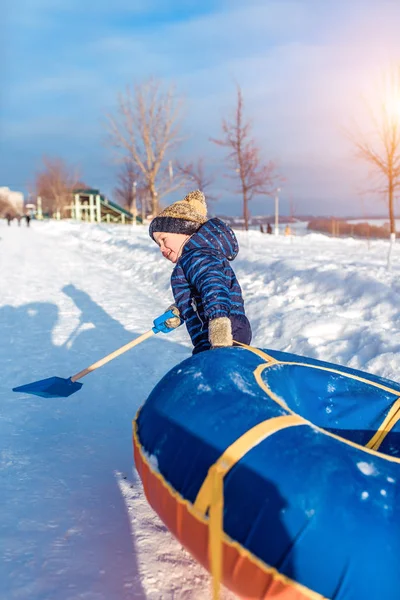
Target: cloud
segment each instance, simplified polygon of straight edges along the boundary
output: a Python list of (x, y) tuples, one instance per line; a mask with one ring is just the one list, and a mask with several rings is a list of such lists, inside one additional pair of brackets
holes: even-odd
[[(342, 131), (354, 115), (359, 115), (360, 91), (371, 87), (388, 60), (399, 56), (400, 50), (397, 28), (400, 9), (391, 3), (362, 2), (363, 10), (348, 2), (323, 3), (310, 1), (210, 2), (199, 3), (150, 1), (146, 2), (116, 0), (112, 5), (100, 0), (95, 11), (86, 3), (34, 0), (28, 3), (22, 22), (35, 19), (48, 29), (44, 38), (42, 29), (23, 30), (27, 37), (14, 39), (12, 57), (2, 100), (6, 116), (1, 125), (13, 152), (23, 143), (35, 145), (38, 155), (44, 149), (73, 159), (76, 154), (85, 157), (83, 163), (96, 178), (93, 155), (99, 160), (98, 178), (107, 177), (104, 165), (109, 156), (102, 146), (101, 116), (115, 107), (116, 94), (128, 84), (141, 81), (151, 75), (175, 82), (178, 90), (186, 99), (184, 134), (188, 138), (181, 150), (182, 156), (204, 155), (216, 169), (223, 164), (223, 151), (209, 143), (208, 137), (219, 135), (221, 118), (229, 116), (235, 105), (235, 83), (239, 82), (244, 93), (246, 115), (252, 120), (254, 134), (266, 158), (277, 159), (287, 180), (281, 195), (296, 197), (303, 203), (305, 212), (311, 207), (321, 207), (321, 198), (326, 200), (326, 211), (342, 206), (347, 210), (348, 197), (356, 193), (364, 171), (354, 160), (353, 152)], [(4, 176), (13, 170), (10, 157), (0, 169)], [(114, 186), (111, 170), (107, 193)], [(240, 210), (238, 199), (232, 206)]]

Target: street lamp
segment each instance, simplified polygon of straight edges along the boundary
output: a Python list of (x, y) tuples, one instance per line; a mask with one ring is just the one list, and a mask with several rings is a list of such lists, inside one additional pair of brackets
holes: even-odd
[(274, 233), (275, 235), (279, 235), (279, 192), (282, 190), (279, 188), (276, 189), (275, 200), (275, 228)]

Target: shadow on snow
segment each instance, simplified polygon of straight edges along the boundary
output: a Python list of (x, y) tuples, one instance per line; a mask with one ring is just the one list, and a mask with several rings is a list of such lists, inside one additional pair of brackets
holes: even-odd
[(130, 522), (117, 480), (121, 473), (130, 473), (133, 464), (131, 424), (137, 409), (160, 378), (175, 364), (188, 356), (188, 348), (156, 336), (84, 378), (82, 389), (69, 398), (47, 399), (10, 392), (12, 387), (54, 375), (68, 377), (131, 340), (133, 336), (116, 320), (112, 318), (85, 293), (69, 284), (62, 289), (81, 311), (79, 323), (62, 345), (55, 345), (52, 336), (59, 317), (57, 306), (51, 303), (32, 303), (17, 307), (7, 306), (0, 307), (0, 363), (2, 367), (2, 381), (0, 387), (0, 426), (2, 470), (1, 495), (3, 557), (0, 577), (6, 598), (35, 597), (66, 599), (82, 594), (90, 600), (129, 600), (146, 598), (141, 582)]

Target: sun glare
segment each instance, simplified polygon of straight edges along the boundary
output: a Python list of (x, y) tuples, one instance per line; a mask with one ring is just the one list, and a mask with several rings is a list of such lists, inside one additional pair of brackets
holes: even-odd
[(397, 94), (392, 93), (392, 95), (386, 100), (385, 105), (386, 110), (390, 121), (400, 124), (400, 93), (395, 93)]

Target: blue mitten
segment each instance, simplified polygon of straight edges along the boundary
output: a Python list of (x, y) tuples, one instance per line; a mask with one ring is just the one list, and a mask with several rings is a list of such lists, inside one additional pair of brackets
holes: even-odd
[(160, 332), (167, 333), (180, 326), (183, 322), (180, 316), (179, 310), (175, 305), (171, 305), (166, 312), (153, 321), (153, 331), (156, 333)]

